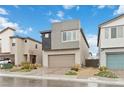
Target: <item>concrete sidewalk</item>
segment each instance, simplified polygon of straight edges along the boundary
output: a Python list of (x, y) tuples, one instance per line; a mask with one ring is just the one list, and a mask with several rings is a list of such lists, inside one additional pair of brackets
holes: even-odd
[(92, 77), (85, 79), (87, 78), (82, 79), (84, 78), (80, 79), (78, 79), (77, 76), (73, 76), (61, 75), (47, 75), (39, 76), (25, 75), (10, 74), (0, 74), (0, 77), (12, 77), (23, 78), (32, 79), (36, 79), (43, 80), (41, 79), (51, 80), (55, 80), (70, 81), (76, 82), (80, 82), (84, 83), (82, 82), (91, 83), (98, 83), (105, 84), (120, 85), (124, 85), (124, 79), (119, 79), (121, 78), (115, 79), (102, 78), (96, 77)]

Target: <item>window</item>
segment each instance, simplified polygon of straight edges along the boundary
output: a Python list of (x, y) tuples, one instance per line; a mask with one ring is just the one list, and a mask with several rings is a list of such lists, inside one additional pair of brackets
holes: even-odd
[(49, 33), (45, 34), (45, 38), (49, 38), (49, 34), (47, 34)]
[(105, 39), (108, 39), (109, 37), (109, 28), (105, 28)]
[(117, 37), (116, 33), (117, 35), (116, 30), (117, 30), (116, 27), (112, 27), (111, 30), (111, 38), (116, 38)]
[(77, 40), (77, 32), (75, 31), (66, 31), (62, 32), (62, 40), (65, 41), (73, 41)]
[(25, 40), (25, 43), (27, 43), (27, 40)]
[(15, 46), (15, 43), (12, 43), (12, 46)]
[(37, 50), (38, 47), (36, 43), (35, 47)]
[(123, 36), (123, 28), (124, 27), (120, 26), (118, 28), (118, 38), (124, 37)]

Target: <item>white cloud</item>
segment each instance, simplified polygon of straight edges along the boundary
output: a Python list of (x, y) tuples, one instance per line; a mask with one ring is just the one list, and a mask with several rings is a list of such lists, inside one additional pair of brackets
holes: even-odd
[(19, 6), (18, 5), (14, 5), (15, 8), (19, 8)]
[(56, 15), (61, 19), (65, 18), (64, 17), (64, 12), (62, 11), (58, 11)]
[(102, 9), (107, 8), (112, 9), (116, 6), (112, 5), (101, 5), (97, 6), (98, 9)]
[(0, 14), (4, 15), (8, 15), (8, 13), (5, 9), (1, 8), (0, 9)]
[(16, 23), (9, 21), (9, 19), (4, 17), (0, 17), (0, 30), (5, 29), (3, 28), (10, 27), (16, 29), (16, 31), (17, 33), (26, 34), (30, 31), (32, 31), (32, 28), (30, 26), (27, 31), (27, 29), (25, 30), (21, 29), (21, 28), (18, 23)]
[(75, 5), (63, 5), (64, 10), (65, 9), (69, 9), (76, 8), (78, 11), (80, 7)]
[(29, 31), (31, 32), (33, 30), (32, 27), (29, 27), (28, 30)]
[(50, 21), (52, 23), (57, 22), (61, 22), (61, 20), (51, 18)]
[(90, 46), (90, 53), (91, 51), (93, 55), (96, 55), (98, 53), (97, 42), (97, 35), (93, 34), (89, 34), (88, 36), (87, 34), (87, 39)]
[(0, 29), (8, 27), (11, 27), (17, 29), (19, 28), (19, 25), (16, 23), (10, 22), (8, 18), (2, 17), (0, 17)]
[(117, 10), (114, 11), (113, 15), (117, 15), (122, 14), (124, 13), (124, 5), (120, 5)]
[(66, 9), (71, 9), (75, 7), (75, 5), (64, 5), (63, 8)]
[(101, 9), (105, 8), (105, 5), (99, 5), (98, 8)]
[(78, 10), (81, 8), (78, 6), (75, 8)]

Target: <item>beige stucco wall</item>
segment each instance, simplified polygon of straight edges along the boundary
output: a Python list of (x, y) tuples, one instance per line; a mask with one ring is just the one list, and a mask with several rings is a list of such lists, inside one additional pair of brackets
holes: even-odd
[(24, 61), (24, 43), (22, 39), (16, 38), (16, 44), (14, 50), (15, 48), (15, 54), (14, 52), (15, 56), (15, 65), (17, 65), (22, 64), (20, 63)]
[(81, 61), (81, 65), (83, 63), (84, 66), (85, 64), (85, 59), (89, 57), (89, 49), (80, 31), (80, 39), (79, 40), (80, 44), (79, 42), (80, 46), (80, 51)]
[[(30, 54), (38, 56), (36, 58), (36, 62), (41, 64), (42, 62), (42, 44), (31, 40), (29, 39), (27, 39), (27, 43), (24, 43), (25, 48), (23, 49), (25, 50), (24, 53), (25, 54)], [(36, 43), (37, 45), (37, 50), (35, 47)]]
[(42, 53), (43, 57), (43, 65), (44, 67), (48, 67), (48, 55), (55, 55), (59, 54), (57, 55), (62, 54), (75, 54), (75, 64), (80, 64), (81, 62), (80, 52), (79, 49), (77, 50), (66, 50), (52, 51), (42, 51), (43, 55)]
[(11, 29), (7, 29), (7, 30), (3, 32), (0, 34), (1, 44), (1, 52), (4, 53), (11, 52), (11, 48), (10, 50), (11, 46), (10, 41), (10, 36), (13, 36), (14, 35), (14, 31)]
[[(42, 50), (41, 52), (42, 48), (42, 45), (40, 43), (33, 41), (29, 39), (26, 39), (27, 41), (25, 44), (25, 39), (18, 38), (12, 38), (11, 42), (12, 41), (13, 41), (17, 44), (14, 46), (12, 46), (11, 50), (12, 48), (12, 53), (15, 54), (15, 64), (17, 65), (24, 61), (25, 61), (24, 54), (27, 55), (28, 59), (27, 57), (27, 61), (30, 61), (30, 57), (29, 59), (30, 55), (36, 55), (36, 63), (41, 64), (42, 62)], [(36, 43), (38, 48), (36, 49), (35, 47)]]
[[(80, 24), (79, 20), (71, 20), (67, 21), (54, 23), (52, 25), (51, 40), (51, 49), (60, 49), (75, 48), (79, 48), (79, 40), (71, 42), (62, 42), (62, 32), (65, 31), (75, 31), (79, 32), (80, 30)], [(77, 33), (78, 35), (80, 34), (78, 33)]]

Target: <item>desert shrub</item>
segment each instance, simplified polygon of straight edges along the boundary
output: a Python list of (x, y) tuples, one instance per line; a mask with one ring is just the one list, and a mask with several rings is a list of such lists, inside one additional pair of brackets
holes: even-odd
[(101, 71), (96, 74), (95, 75), (97, 76), (110, 78), (118, 78), (118, 76), (114, 73), (110, 71)]
[(30, 69), (30, 63), (28, 62), (22, 62), (21, 65), (21, 69)]
[(101, 66), (100, 68), (99, 66), (99, 71), (107, 71), (108, 70), (107, 67), (103, 66)]
[(75, 64), (72, 68), (71, 66), (71, 70), (78, 71), (79, 71), (81, 67), (80, 64)]
[(77, 72), (73, 70), (71, 70), (67, 72), (66, 71), (65, 75), (77, 75)]
[(37, 65), (33, 64), (29, 62), (22, 62), (21, 65), (21, 69), (37, 69)]

